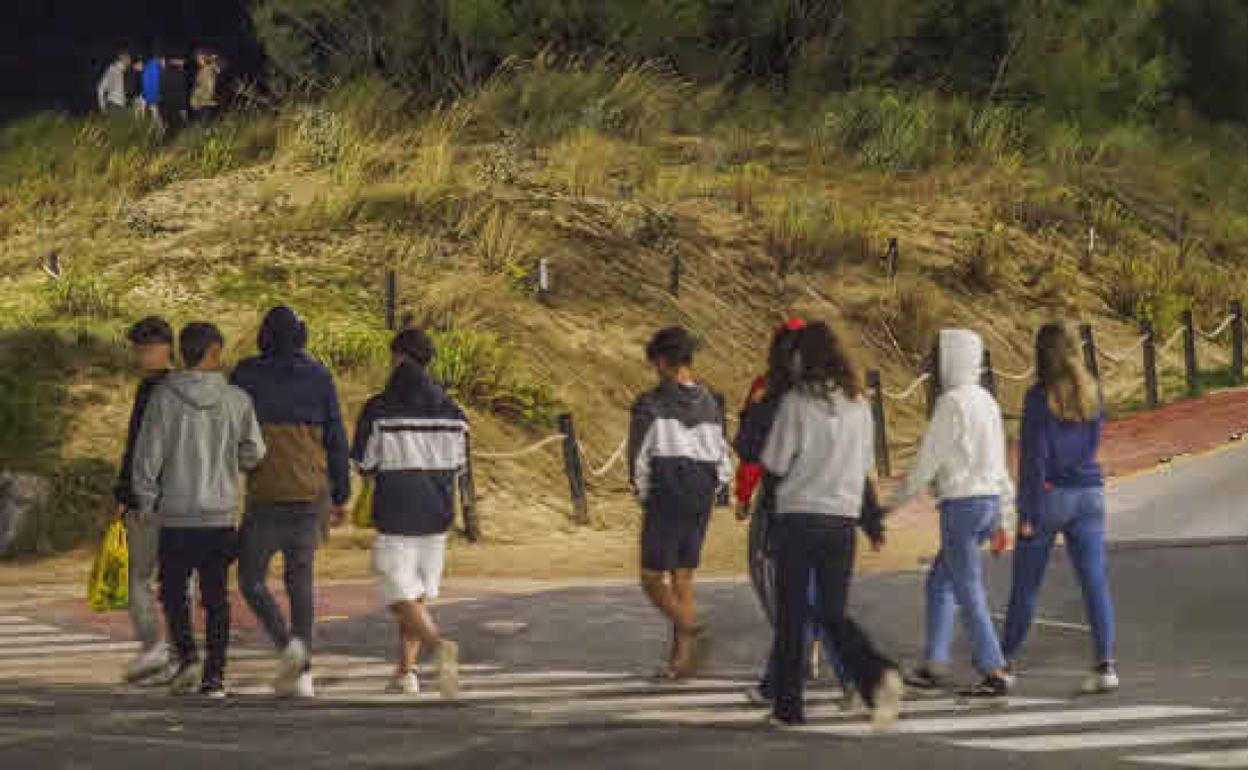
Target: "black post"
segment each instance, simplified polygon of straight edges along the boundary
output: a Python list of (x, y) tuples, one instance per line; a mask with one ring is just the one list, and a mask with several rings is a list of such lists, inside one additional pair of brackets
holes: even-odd
[(990, 350), (985, 347), (983, 351), (981, 371), (981, 386), (995, 397), (997, 396), (997, 379), (993, 367)]
[(940, 355), (938, 337), (928, 358), (926, 372), (929, 376), (927, 383), (927, 416), (929, 421), (934, 413), (936, 404), (941, 392), (940, 370), (939, 363)]
[(395, 270), (389, 269), (386, 274), (385, 299), (385, 318), (386, 328), (391, 331), (395, 330), (396, 324), (397, 288), (397, 276)]
[(671, 253), (671, 265), (669, 279), (669, 292), (674, 296), (679, 296), (682, 270), (682, 260), (679, 248), (672, 248)]
[[(723, 394), (716, 392), (713, 396), (719, 408), (721, 417), (721, 423), (724, 433), (725, 440), (727, 440), (727, 421), (726, 400)], [(726, 484), (718, 489), (716, 503), (718, 507), (727, 507), (732, 504), (731, 491), (731, 486)]]
[(1080, 334), (1083, 346), (1085, 366), (1095, 379), (1100, 379), (1099, 366), (1093, 328), (1090, 323), (1085, 323), (1080, 325)]
[(1244, 322), (1243, 305), (1240, 300), (1236, 300), (1231, 303), (1231, 311), (1233, 316), (1232, 329), (1232, 372), (1233, 382), (1238, 385), (1242, 385), (1244, 381)]
[(1199, 386), (1198, 381), (1198, 368), (1196, 354), (1196, 334), (1193, 310), (1185, 310), (1182, 316), (1182, 321), (1184, 325), (1184, 357), (1186, 384), (1189, 396), (1197, 395)]
[(1142, 326), (1144, 336), (1143, 347), (1143, 362), (1145, 382), (1145, 392), (1146, 404), (1149, 409), (1156, 409), (1159, 404), (1159, 399), (1156, 360), (1156, 344), (1154, 328), (1151, 321), (1145, 320)]
[(565, 413), (558, 416), (558, 428), (564, 436), (563, 444), (566, 473), (569, 481), (573, 510), (573, 519), (576, 523), (584, 525), (589, 523), (586, 486), (579, 446), (571, 413)]
[(463, 471), (458, 478), (458, 482), (461, 512), (464, 524), (464, 531), (469, 542), (476, 542), (480, 539), (481, 531), (475, 491), (475, 484), (471, 454), (471, 437), (466, 435), (466, 462)]
[(893, 237), (889, 239), (885, 263), (886, 276), (891, 277), (896, 277), (899, 271), (899, 246), (897, 238)]
[(867, 372), (867, 383), (871, 398), (875, 438), (876, 464), (881, 478), (891, 478), (891, 463), (888, 440), (881, 372), (874, 369)]

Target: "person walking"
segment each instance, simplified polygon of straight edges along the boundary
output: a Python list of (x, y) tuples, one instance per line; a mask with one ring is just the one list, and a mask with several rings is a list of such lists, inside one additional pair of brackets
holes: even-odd
[(126, 105), (141, 117), (146, 108), (142, 99), (144, 63), (140, 57), (135, 56), (125, 74), (125, 89)]
[(641, 583), (644, 593), (673, 627), (668, 659), (656, 675), (661, 679), (676, 680), (695, 677), (709, 642), (706, 628), (698, 624), (694, 590), (694, 579), (709, 522), (720, 488), (726, 489), (733, 476), (733, 462), (725, 434), (723, 410), (715, 396), (697, 382), (692, 370), (695, 344), (690, 334), (681, 327), (669, 327), (657, 332), (645, 348), (646, 357), (658, 376), (659, 386), (637, 398), (633, 405), (627, 443), (630, 479), (643, 511), (641, 542)]
[[(224, 680), (230, 633), (230, 607), (227, 592), (229, 567), (237, 553), (236, 513), (239, 503), (239, 474), (252, 471), (265, 456), (265, 443), (250, 399), (244, 391), (230, 385), (220, 371), (223, 337), (215, 325), (193, 322), (182, 329), (178, 343), (186, 370), (168, 375), (151, 397), (135, 448), (133, 482), (139, 520), (146, 523), (159, 516), (160, 594), (168, 626), (168, 637), (176, 653), (176, 669), (169, 684), (173, 695), (193, 693), (198, 679), (200, 693), (211, 698), (225, 698)], [(206, 622), (207, 659), (200, 675), (187, 594), (191, 573), (197, 573)]]
[(1052, 323), (1040, 328), (1036, 340), (1036, 382), (1026, 394), (1020, 442), (1017, 545), (1014, 553), (1013, 582), (1004, 630), (1004, 655), (1013, 662), (1024, 644), (1035, 614), (1036, 602), (1057, 534), (1061, 534), (1082, 590), (1093, 640), (1094, 668), (1083, 684), (1084, 693), (1107, 693), (1120, 687), (1114, 655), (1115, 635), (1113, 605), (1106, 573), (1106, 513), (1103, 474), (1096, 457), (1100, 442), (1104, 412), (1096, 382), (1085, 366), (1080, 340), (1066, 325)]
[(144, 66), (142, 77), (142, 97), (149, 115), (156, 124), (158, 129), (162, 128), (160, 105), (163, 72), (165, 67), (165, 60), (157, 50), (148, 60)]
[(127, 333), (135, 366), (142, 376), (133, 401), (119, 474), (114, 490), (117, 516), (125, 521), (128, 553), (128, 610), (134, 633), (140, 644), (140, 651), (126, 667), (124, 678), (127, 683), (137, 683), (169, 675), (170, 658), (167, 647), (160, 643), (159, 614), (154, 586), (156, 576), (160, 525), (156, 519), (140, 517), (132, 480), (134, 452), (145, 414), (153, 393), (173, 369), (173, 331), (167, 321), (157, 316), (149, 316), (135, 323)]
[(218, 85), (221, 72), (220, 58), (215, 54), (201, 49), (196, 56), (196, 68), (194, 84), (190, 99), (190, 108), (195, 121), (211, 121), (219, 112)]
[(185, 59), (176, 56), (168, 60), (160, 79), (159, 106), (163, 127), (176, 131), (186, 127), (189, 117), (189, 99), (191, 87)]
[(425, 331), (409, 328), (400, 332), (391, 343), (394, 367), (384, 391), (367, 401), (358, 420), (351, 456), (359, 472), (373, 479), (372, 516), (377, 532), (373, 553), (373, 565), (382, 598), (400, 629), (396, 672), (386, 691), (416, 696), (421, 690), (416, 668), (422, 648), (437, 655), (440, 696), (451, 701), (459, 696), (458, 644), (441, 636), (427, 605), (438, 597), (445, 558), (447, 534), (453, 520), (456, 475), (467, 465), (468, 421), (463, 411), (426, 371), (436, 355), (434, 344)]
[(974, 665), (983, 677), (980, 682), (958, 693), (969, 700), (989, 702), (1007, 697), (1009, 689), (1005, 660), (992, 620), (982, 573), (980, 549), (988, 541), (998, 556), (1009, 544), (1003, 511), (1013, 506), (1013, 486), (1007, 469), (1004, 424), (998, 403), (980, 383), (983, 341), (974, 331), (950, 329), (939, 332), (935, 358), (941, 391), (915, 463), (897, 498), (898, 506), (933, 488), (940, 511), (940, 550), (930, 568), (926, 583), (927, 603), (925, 661), (905, 679), (907, 686), (923, 694), (945, 690), (957, 608), (972, 645)]
[[(313, 697), (314, 691), (310, 657), (314, 619), (313, 569), (326, 499), (331, 507), (331, 521), (336, 527), (345, 520), (350, 491), (349, 448), (332, 373), (306, 353), (307, 327), (288, 306), (276, 306), (266, 314), (258, 335), (259, 355), (242, 361), (230, 380), (252, 398), (268, 452), (249, 478), (246, 511), (240, 534), (239, 585), (247, 603), (281, 654), (273, 689), (278, 696)], [(282, 552), (285, 585), (290, 607), (289, 625), (266, 583), (273, 555)]]
[[(738, 521), (749, 521), (747, 562), (757, 597), (770, 623), (775, 627), (778, 604), (775, 589), (775, 561), (769, 541), (769, 534), (775, 512), (774, 483), (767, 483), (760, 457), (781, 399), (791, 389), (794, 348), (798, 333), (806, 325), (803, 320), (794, 318), (775, 331), (769, 351), (767, 372), (754, 381), (740, 414), (738, 432), (732, 444), (739, 458), (734, 486)], [(817, 677), (821, 646), (847, 692), (851, 689), (834, 650), (820, 636), (818, 623), (811, 622), (807, 627), (805, 637), (808, 653), (807, 673), (813, 678)], [(758, 705), (770, 704), (774, 698), (776, 651), (773, 643), (760, 682), (746, 691), (747, 700)], [(817, 605), (816, 582), (813, 572), (810, 577), (809, 606), (813, 618)]]
[(128, 50), (122, 49), (106, 69), (97, 86), (97, 101), (100, 112), (105, 113), (125, 110), (128, 104), (127, 95), (127, 76), (131, 67), (132, 59)]
[(776, 478), (774, 531), (779, 602), (776, 642), (777, 654), (776, 696), (770, 721), (780, 728), (804, 723), (802, 653), (804, 628), (809, 618), (808, 589), (810, 572), (816, 575), (818, 607), (815, 617), (839, 655), (848, 678), (855, 683), (879, 730), (890, 726), (899, 714), (903, 688), (897, 665), (880, 653), (862, 629), (846, 614), (856, 548), (856, 532), (862, 512), (864, 484), (874, 483), (874, 436), (871, 412), (863, 394), (860, 376), (839, 337), (823, 322), (808, 325), (797, 334), (795, 384), (782, 399), (761, 457), (765, 472)]

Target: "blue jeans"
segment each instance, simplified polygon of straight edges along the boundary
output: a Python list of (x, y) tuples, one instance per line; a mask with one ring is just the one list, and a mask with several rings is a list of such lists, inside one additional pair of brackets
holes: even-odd
[(1114, 631), (1113, 608), (1106, 573), (1106, 510), (1103, 487), (1078, 489), (1055, 489), (1046, 494), (1043, 510), (1034, 512), (1034, 537), (1019, 540), (1014, 555), (1012, 589), (1005, 627), (1004, 650), (1007, 657), (1012, 659), (1023, 645), (1034, 617), (1037, 599), (1057, 534), (1062, 534), (1084, 596), (1086, 614), (1091, 626), (1097, 663), (1112, 661), (1114, 653)]
[(950, 663), (950, 650), (954, 633), (955, 608), (960, 608), (962, 623), (972, 645), (974, 666), (982, 673), (1004, 668), (1005, 660), (992, 620), (982, 574), (981, 547), (1000, 523), (1000, 499), (993, 497), (975, 497), (946, 500), (940, 504), (941, 548), (930, 570), (927, 581), (927, 629), (926, 660), (929, 664), (944, 665)]

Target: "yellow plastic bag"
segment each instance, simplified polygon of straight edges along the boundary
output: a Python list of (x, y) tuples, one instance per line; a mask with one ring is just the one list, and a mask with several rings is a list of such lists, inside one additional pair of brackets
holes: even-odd
[(110, 525), (93, 565), (88, 586), (87, 603), (91, 610), (98, 612), (126, 609), (128, 605), (128, 554), (125, 524), (120, 519)]
[(364, 529), (368, 529), (374, 526), (372, 515), (373, 494), (374, 482), (370, 479), (365, 479), (360, 493), (357, 498), (351, 512), (351, 522), (353, 527)]

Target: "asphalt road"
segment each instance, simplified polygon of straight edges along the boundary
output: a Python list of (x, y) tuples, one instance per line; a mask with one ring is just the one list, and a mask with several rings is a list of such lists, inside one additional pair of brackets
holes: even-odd
[[(820, 707), (809, 733), (778, 733), (760, 726), (761, 715), (737, 695), (761, 662), (770, 637), (748, 586), (740, 582), (705, 582), (698, 592), (717, 642), (704, 683), (656, 689), (641, 680), (660, 657), (666, 632), (634, 586), (585, 587), (523, 595), (491, 595), (438, 608), (446, 632), (461, 640), (468, 668), (464, 702), (444, 705), (431, 696), (410, 704), (375, 695), (382, 685), (392, 630), (380, 612), (320, 624), (318, 652), (318, 673), (325, 698), (312, 704), (288, 704), (245, 693), (220, 705), (113, 687), (5, 683), (4, 609), (0, 601), (0, 768), (296, 767), (629, 768), (673, 767), (804, 768), (833, 763), (859, 767), (960, 768), (1248, 767), (1248, 545), (1242, 540), (1208, 541), (1248, 535), (1248, 516), (1237, 501), (1248, 488), (1248, 449), (1235, 449), (1123, 483), (1111, 491), (1115, 538), (1126, 545), (1111, 552), (1110, 566), (1117, 606), (1123, 691), (1093, 700), (1072, 695), (1091, 656), (1081, 598), (1060, 552), (1044, 589), (1039, 622), (1021, 666), (1017, 695), (1006, 710), (970, 711), (950, 701), (911, 704), (896, 733), (869, 735), (860, 716)], [(854, 611), (884, 650), (909, 663), (919, 656), (922, 630), (922, 573), (864, 576), (855, 586)], [(1002, 607), (1008, 586), (1009, 560), (987, 559), (994, 605)], [(25, 607), (22, 620), (9, 616), (10, 630), (39, 622), (38, 608)], [(827, 697), (826, 680), (813, 690)]]

